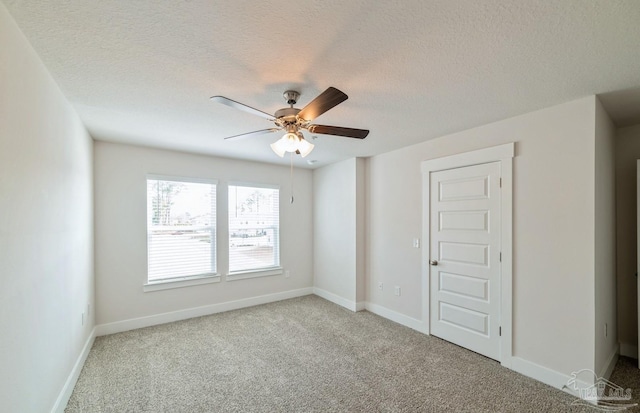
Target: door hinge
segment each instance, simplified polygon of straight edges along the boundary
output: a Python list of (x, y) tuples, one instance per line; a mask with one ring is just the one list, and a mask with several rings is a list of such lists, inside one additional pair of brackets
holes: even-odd
[(502, 254), (500, 251), (499, 256), (499, 261), (502, 262)]
[(502, 178), (499, 178), (499, 187), (502, 188)]
[(501, 336), (501, 327), (499, 327), (499, 336)]

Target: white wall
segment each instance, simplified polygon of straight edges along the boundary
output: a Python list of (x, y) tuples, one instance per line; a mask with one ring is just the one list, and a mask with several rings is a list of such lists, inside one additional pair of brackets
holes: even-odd
[[(597, 98), (596, 100), (595, 127), (595, 241), (594, 249), (595, 283), (595, 370), (599, 376), (608, 376), (608, 370), (618, 351), (616, 321), (616, 252), (615, 183), (615, 128), (612, 121)], [(607, 332), (605, 337), (605, 323)]]
[[(368, 301), (412, 318), (421, 319), (421, 251), (412, 247), (412, 239), (421, 235), (421, 161), (516, 141), (516, 155), (514, 159), (513, 288), (513, 346), (514, 355), (529, 362), (567, 375), (578, 369), (594, 367), (594, 266), (592, 258), (594, 247), (594, 130), (595, 100), (593, 96), (564, 104), (450, 135), (370, 158), (369, 162), (367, 196), (369, 241), (367, 255), (367, 271)], [(402, 296), (393, 296), (393, 289), (376, 290), (378, 281), (402, 287)]]
[(350, 309), (357, 310), (363, 309), (366, 298), (366, 191), (366, 161), (362, 158), (354, 158), (319, 168), (314, 171), (314, 285), (318, 294)]
[(355, 157), (344, 161), (318, 168), (313, 173), (314, 200), (314, 287), (337, 297), (326, 297), (349, 308), (355, 309), (357, 299), (356, 294), (357, 246), (356, 238), (357, 234), (356, 208), (357, 190), (357, 175), (356, 170), (358, 161)]
[[(113, 323), (148, 316), (245, 299), (253, 297), (312, 287), (313, 250), (312, 243), (312, 171), (298, 169), (294, 171), (295, 203), (290, 204), (290, 170), (286, 167), (102, 142), (95, 142), (95, 149), (96, 283), (97, 324)], [(223, 282), (152, 292), (143, 292), (147, 271), (146, 230), (146, 177), (147, 173), (173, 176), (218, 179), (217, 215), (218, 251), (218, 272), (223, 275)], [(281, 266), (290, 271), (290, 278), (279, 275), (241, 280), (225, 281), (224, 276), (228, 270), (227, 241), (228, 227), (228, 201), (226, 189), (229, 181), (280, 185)]]
[(90, 338), (93, 325), (92, 314), (82, 323), (82, 314), (93, 301), (92, 141), (79, 119), (1, 2), (0, 5), (0, 212), (0, 363), (0, 412), (46, 412), (52, 410), (85, 345)]
[(637, 267), (636, 247), (637, 243), (636, 233), (637, 223), (636, 211), (637, 206), (636, 191), (636, 160), (640, 158), (640, 124), (616, 130), (616, 216), (617, 230), (616, 234), (617, 244), (617, 314), (618, 336), (621, 354), (629, 356), (637, 357), (638, 337), (637, 298), (637, 279), (636, 275)]
[(356, 219), (356, 277), (355, 281), (356, 285), (356, 302), (359, 303), (357, 310), (362, 309), (366, 300), (366, 244), (367, 240), (366, 227), (366, 174), (367, 164), (365, 158), (357, 158), (355, 164), (356, 186), (356, 197), (355, 201)]

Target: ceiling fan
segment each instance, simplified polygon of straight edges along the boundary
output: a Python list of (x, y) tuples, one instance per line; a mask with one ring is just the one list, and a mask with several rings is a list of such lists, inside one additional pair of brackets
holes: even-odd
[(290, 107), (277, 110), (274, 115), (270, 114), (222, 96), (213, 96), (210, 100), (265, 118), (274, 123), (276, 127), (269, 128), (224, 138), (229, 139), (253, 136), (284, 130), (286, 134), (279, 140), (271, 144), (271, 148), (282, 158), (286, 152), (295, 152), (304, 157), (312, 151), (314, 145), (304, 139), (302, 132), (303, 128), (311, 133), (332, 135), (359, 139), (363, 139), (368, 135), (369, 130), (315, 124), (311, 123), (314, 119), (348, 99), (348, 95), (333, 87), (329, 87), (302, 109), (293, 108), (301, 94), (297, 91), (289, 90), (285, 91), (283, 95), (287, 103)]

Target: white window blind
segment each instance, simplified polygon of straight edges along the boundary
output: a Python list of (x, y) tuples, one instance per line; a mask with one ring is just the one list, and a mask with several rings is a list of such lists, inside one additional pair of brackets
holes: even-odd
[(181, 180), (147, 178), (147, 214), (148, 262), (148, 283), (175, 279), (182, 279), (193, 276), (212, 275), (216, 273), (216, 184), (211, 182), (197, 182)]
[(280, 266), (279, 247), (279, 188), (274, 188), (243, 185), (229, 185), (229, 273), (262, 270)]

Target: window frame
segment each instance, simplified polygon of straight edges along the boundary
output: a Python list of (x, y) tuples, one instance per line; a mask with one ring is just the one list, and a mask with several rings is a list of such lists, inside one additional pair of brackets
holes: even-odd
[[(221, 277), (218, 271), (218, 266), (219, 262), (217, 249), (218, 245), (217, 241), (218, 231), (218, 197), (219, 185), (218, 180), (214, 179), (158, 174), (146, 174), (145, 179), (145, 187), (147, 188), (145, 192), (146, 218), (146, 236), (145, 241), (147, 254), (146, 255), (146, 266), (145, 281), (143, 285), (143, 291), (147, 292), (206, 284), (220, 282)], [(148, 199), (149, 201), (148, 186), (150, 180), (167, 181), (200, 184), (205, 184), (214, 185), (215, 189), (215, 214), (212, 218), (211, 223), (211, 240), (210, 251), (212, 255), (212, 261), (213, 271), (208, 273), (174, 277), (157, 280), (149, 280), (149, 210)]]
[[(283, 274), (283, 268), (281, 265), (281, 211), (280, 206), (281, 202), (281, 189), (280, 185), (245, 181), (229, 181), (226, 186), (227, 192), (227, 265), (226, 281), (231, 281), (268, 276), (279, 275)], [(231, 211), (229, 207), (230, 191), (232, 186), (239, 186), (253, 188), (278, 190), (278, 225), (274, 233), (276, 238), (275, 242), (277, 254), (277, 265), (252, 269), (247, 269), (232, 271), (230, 270), (231, 236), (231, 229), (230, 225)]]

